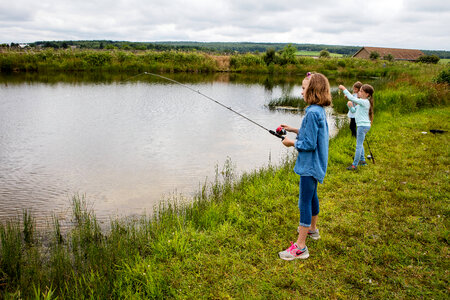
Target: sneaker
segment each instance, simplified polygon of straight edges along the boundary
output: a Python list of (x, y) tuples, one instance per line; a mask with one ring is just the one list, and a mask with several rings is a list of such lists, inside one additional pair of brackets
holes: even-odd
[(357, 167), (352, 164), (352, 165), (346, 168), (348, 170), (356, 171), (357, 169)]
[(316, 240), (320, 239), (319, 229), (317, 229), (314, 231), (308, 230), (308, 236), (313, 239)]
[[(315, 240), (316, 240), (320, 239), (319, 230), (320, 229), (317, 229), (313, 231), (309, 230), (308, 231), (308, 236)], [(299, 234), (299, 228), (298, 226), (297, 231)]]
[(367, 166), (367, 162), (365, 161), (359, 161), (358, 165), (361, 166)]
[(281, 259), (290, 261), (296, 259), (305, 259), (309, 257), (309, 253), (307, 248), (306, 245), (304, 249), (299, 249), (296, 243), (291, 242), (291, 246), (284, 251), (278, 253)]

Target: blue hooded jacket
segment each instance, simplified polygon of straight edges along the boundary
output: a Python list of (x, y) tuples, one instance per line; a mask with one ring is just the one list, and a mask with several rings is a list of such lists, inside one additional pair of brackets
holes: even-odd
[(295, 173), (301, 176), (312, 176), (321, 183), (323, 183), (327, 167), (328, 157), (329, 133), (325, 110), (323, 107), (316, 105), (310, 105), (307, 109), (297, 136), (295, 144), (295, 147), (298, 151), (298, 155), (294, 170)]

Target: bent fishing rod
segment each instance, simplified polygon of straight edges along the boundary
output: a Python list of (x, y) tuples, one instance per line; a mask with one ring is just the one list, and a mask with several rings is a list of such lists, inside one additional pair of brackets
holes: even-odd
[(147, 72), (145, 72), (134, 76), (128, 79), (142, 75), (150, 75), (158, 77), (177, 84), (182, 86), (196, 93), (197, 93), (211, 101), (227, 109), (245, 119), (256, 125), (261, 128), (273, 135), (279, 138), (283, 141), (285, 137), (283, 135), (287, 134), (286, 133), (286, 132), (283, 128), (279, 127), (275, 131), (269, 129), (254, 121), (242, 114), (216, 100), (209, 96), (204, 94), (198, 90), (196, 90), (188, 86), (173, 79), (158, 74)]

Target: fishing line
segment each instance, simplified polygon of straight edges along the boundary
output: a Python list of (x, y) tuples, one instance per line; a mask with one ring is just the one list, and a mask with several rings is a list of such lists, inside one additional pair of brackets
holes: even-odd
[(252, 120), (244, 115), (225, 105), (220, 102), (209, 96), (204, 94), (198, 90), (196, 90), (188, 86), (173, 79), (157, 74), (148, 72), (144, 72), (144, 73), (139, 74), (132, 77), (130, 79), (137, 76), (145, 74), (146, 75), (150, 75), (158, 77), (164, 79), (182, 86), (196, 93), (197, 93), (211, 101), (212, 101), (221, 106), (227, 109), (245, 119), (274, 135), (282, 140), (284, 140), (285, 137), (281, 134), (272, 130), (271, 130), (256, 122)]

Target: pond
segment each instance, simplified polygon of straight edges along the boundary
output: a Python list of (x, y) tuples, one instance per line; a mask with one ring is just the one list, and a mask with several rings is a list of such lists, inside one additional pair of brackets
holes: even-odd
[[(285, 148), (277, 138), (237, 114), (178, 84), (147, 75), (133, 77), (124, 75), (119, 78), (80, 79), (74, 75), (66, 75), (62, 78), (26, 78), (9, 75), (0, 78), (0, 219), (4, 220), (21, 214), (23, 209), (29, 210), (42, 224), (54, 214), (63, 220), (71, 213), (71, 199), (75, 194), (84, 195), (94, 210), (99, 220), (107, 221), (110, 217), (149, 214), (160, 201), (179, 195), (188, 199), (205, 183), (214, 181), (216, 168), (221, 170), (226, 161), (231, 161), (236, 176), (271, 164), (277, 164), (294, 150)], [(288, 94), (299, 96), (301, 92), (301, 78), (273, 78), (262, 76), (252, 78), (230, 74), (208, 75), (183, 74), (178, 76), (166, 75), (220, 102), (267, 128), (274, 129), (282, 123), (300, 127), (303, 111), (269, 110), (266, 105), (273, 99)], [(336, 134), (338, 119), (330, 108), (327, 112), (331, 137)]]

